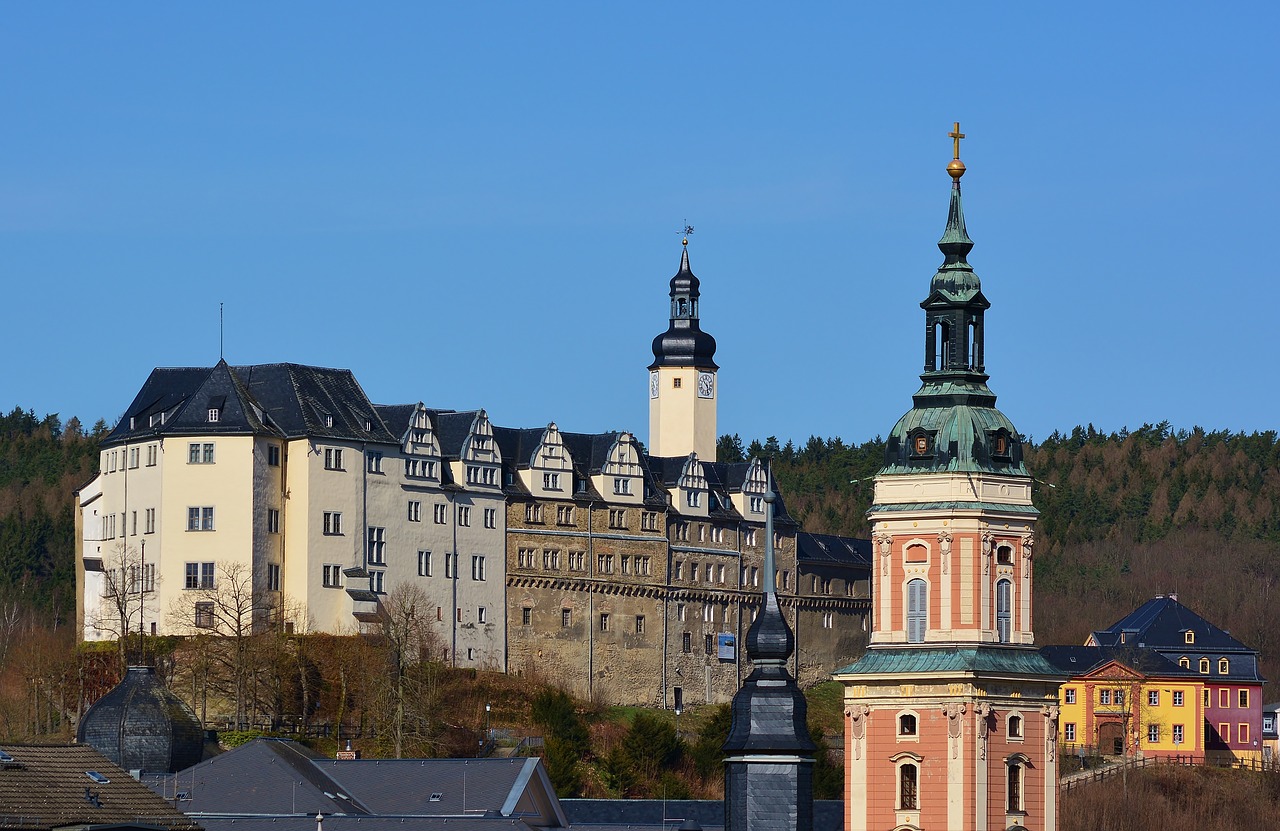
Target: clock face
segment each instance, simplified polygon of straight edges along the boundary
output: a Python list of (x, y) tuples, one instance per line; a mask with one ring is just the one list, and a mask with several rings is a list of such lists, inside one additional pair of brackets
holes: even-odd
[(712, 398), (714, 394), (715, 376), (711, 373), (699, 373), (697, 384), (697, 393), (700, 398)]
[(659, 374), (655, 371), (650, 372), (649, 384), (650, 394), (651, 398), (657, 398), (659, 393)]

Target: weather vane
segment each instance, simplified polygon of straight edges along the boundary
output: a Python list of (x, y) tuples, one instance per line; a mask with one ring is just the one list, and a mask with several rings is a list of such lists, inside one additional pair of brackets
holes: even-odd
[(694, 226), (687, 224), (687, 219), (682, 232), (683, 238), (682, 244), (687, 246), (688, 242), (688, 236), (694, 233)]

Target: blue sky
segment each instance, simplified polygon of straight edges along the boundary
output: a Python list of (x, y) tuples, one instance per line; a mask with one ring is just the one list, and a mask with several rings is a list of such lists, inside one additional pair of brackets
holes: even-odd
[(1280, 134), (1276, 4), (990, 4), (400, 4), (8, 4), (0, 28), (0, 265), (6, 291), (0, 405), (114, 421), (154, 366), (210, 365), (218, 359), (218, 303), (226, 303), (226, 358), (234, 363), (287, 361), (352, 368), (373, 400), (488, 410), (500, 425), (631, 430), (646, 438), (649, 341), (667, 325), (667, 282), (678, 266), (681, 225), (695, 225), (689, 253), (703, 288), (703, 324), (720, 342), (720, 431), (803, 440), (811, 433), (860, 441), (888, 431), (916, 391), (924, 346), (921, 310), (946, 215), (951, 122), (962, 122), (966, 209), (975, 268), (989, 297), (987, 363), (1002, 409), (1033, 438), (1089, 421), (1106, 430), (1166, 419), (1175, 425), (1252, 430), (1275, 427), (1273, 290)]

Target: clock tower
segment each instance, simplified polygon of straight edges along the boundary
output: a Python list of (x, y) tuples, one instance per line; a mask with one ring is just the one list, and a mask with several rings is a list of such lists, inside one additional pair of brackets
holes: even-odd
[(686, 236), (679, 271), (670, 281), (670, 317), (668, 329), (653, 340), (654, 360), (649, 367), (650, 429), (648, 452), (653, 456), (666, 457), (686, 456), (694, 452), (702, 461), (716, 461), (716, 403), (718, 395), (717, 366), (713, 359), (716, 347), (715, 338), (699, 329), (699, 280), (690, 270)]

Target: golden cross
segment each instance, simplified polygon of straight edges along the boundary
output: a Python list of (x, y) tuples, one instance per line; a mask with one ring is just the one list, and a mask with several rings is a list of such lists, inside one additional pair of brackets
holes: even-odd
[(959, 159), (960, 140), (966, 137), (963, 133), (959, 132), (960, 127), (959, 122), (955, 122), (953, 131), (948, 134), (953, 139), (954, 145), (954, 159), (957, 160)]

